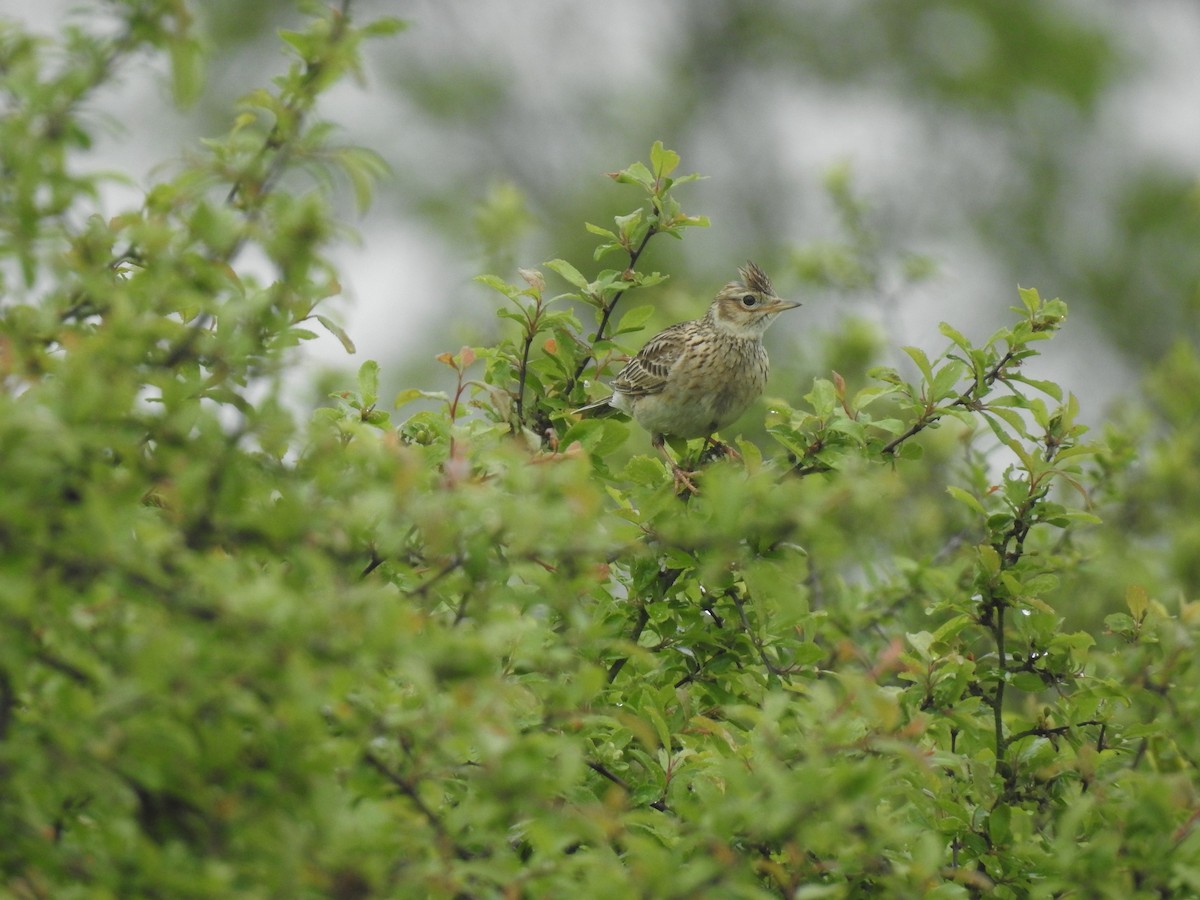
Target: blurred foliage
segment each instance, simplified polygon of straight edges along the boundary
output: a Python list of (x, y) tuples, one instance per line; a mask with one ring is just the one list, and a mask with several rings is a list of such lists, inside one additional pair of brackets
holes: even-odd
[[(738, 440), (741, 460), (706, 461), (698, 441), (687, 449), (699, 491), (676, 494), (670, 473), (628, 423), (574, 414), (645, 336), (653, 311), (637, 301), (666, 280), (653, 255), (669, 236), (691, 242), (708, 220), (682, 206), (699, 185), (665, 145), (611, 175), (609, 214), (581, 216), (589, 244), (510, 277), (481, 274), (499, 313), (497, 341), (436, 354), (450, 389), (382, 394), (375, 361), (304, 422), (280, 400), (280, 379), (318, 326), (353, 344), (320, 305), (340, 291), (331, 191), (344, 184), (365, 204), (383, 167), (373, 152), (335, 145), (319, 99), (360, 67), (363, 42), (401, 29), (317, 5), (279, 36), (291, 64), (268, 88), (252, 88), (233, 106), (226, 133), (202, 143), (173, 177), (156, 179), (136, 208), (98, 215), (99, 175), (79, 174), (91, 144), (86, 104), (135, 53), (165, 53), (183, 100), (197, 93), (193, 22), (178, 0), (108, 5), (106, 19), (42, 42), (6, 25), (0, 44), (8, 180), (0, 232), (0, 623), (0, 883), (6, 896), (853, 897), (1189, 896), (1200, 892), (1200, 670), (1196, 665), (1200, 356), (1181, 338), (1152, 371), (1144, 404), (1122, 411), (1096, 440), (1080, 421), (1072, 386), (1036, 377), (1029, 365), (1066, 324), (1067, 304), (1021, 289), (1006, 324), (982, 340), (944, 322), (940, 348), (901, 347), (906, 368), (878, 364), (888, 346), (871, 327), (853, 324), (816, 351), (832, 368), (775, 379), (760, 434)], [(839, 288), (920, 283), (932, 263), (891, 249), (845, 171), (828, 183), (845, 238), (793, 258), (813, 280)], [(517, 194), (501, 182), (473, 220), (492, 260), (521, 259), (505, 228), (529, 220)]]
[[(443, 7), (421, 18), (419, 46), (375, 60), (394, 92), (380, 96), (410, 138), (385, 150), (398, 176), (398, 200), (416, 206), (458, 257), (463, 249), (462, 211), (486, 197), (497, 180), (512, 182), (544, 227), (528, 233), (526, 257), (586, 255), (586, 235), (556, 226), (619, 212), (597, 174), (662, 137), (717, 174), (739, 174), (707, 185), (700, 196), (722, 232), (694, 245), (652, 247), (651, 266), (687, 270), (693, 292), (725, 276), (721, 259), (754, 256), (774, 271), (815, 235), (829, 237), (837, 230), (816, 175), (850, 155), (859, 171), (869, 168), (876, 234), (885, 246), (950, 246), (954, 258), (981, 257), (1010, 284), (1034, 283), (1075, 300), (1074, 305), (1118, 351), (1138, 363), (1158, 358), (1182, 328), (1196, 339), (1195, 300), (1200, 283), (1194, 255), (1171, 252), (1159, 243), (1195, 233), (1197, 172), (1151, 142), (1132, 119), (1144, 76), (1162, 56), (1152, 44), (1157, 30), (1196, 25), (1195, 11), (1164, 3), (1094, 7), (1027, 0), (1000, 5), (976, 0), (720, 3), (613, 4), (604, 15), (575, 2), (550, 13), (507, 6), (470, 13)], [(973, 285), (966, 312), (993, 325), (1006, 297), (999, 286)], [(637, 21), (636, 37), (622, 23)]]

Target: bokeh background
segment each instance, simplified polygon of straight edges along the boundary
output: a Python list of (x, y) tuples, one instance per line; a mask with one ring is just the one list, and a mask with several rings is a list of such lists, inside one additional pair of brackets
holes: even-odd
[[(637, 194), (602, 175), (642, 158), (656, 139), (683, 155), (683, 169), (710, 176), (679, 193), (687, 213), (710, 216), (712, 227), (651, 245), (645, 266), (672, 274), (669, 286), (644, 293), (642, 301), (661, 304), (658, 324), (693, 316), (746, 257), (769, 269), (781, 293), (805, 300), (805, 311), (776, 325), (769, 342), (781, 378), (821, 373), (840, 334), (864, 335), (881, 362), (896, 362), (893, 348), (906, 343), (940, 351), (939, 319), (980, 340), (1007, 319), (1019, 284), (1069, 301), (1073, 317), (1039, 371), (1081, 395), (1085, 417), (1097, 421), (1114, 401), (1135, 395), (1145, 366), (1200, 329), (1200, 5), (1190, 0), (778, 0), (486, 2), (353, 0), (354, 17), (398, 16), (410, 24), (404, 34), (369, 46), (363, 84), (340, 87), (318, 112), (342, 126), (344, 141), (377, 149), (393, 170), (367, 214), (345, 208), (360, 237), (338, 252), (347, 293), (338, 310), (359, 350), (350, 358), (331, 337), (312, 344), (296, 395), (317, 398), (331, 370), (352, 371), (365, 357), (379, 360), (393, 385), (439, 386), (435, 353), (494, 336), (494, 297), (471, 279), (484, 271), (515, 278), (515, 268), (562, 256), (589, 274), (597, 270), (583, 221), (603, 222), (634, 204)], [(120, 90), (103, 95), (94, 114), (108, 122), (95, 164), (131, 173), (136, 181), (104, 196), (110, 212), (139, 200), (141, 187), (205, 136), (228, 129), (232, 100), (287, 66), (276, 32), (300, 21), (294, 3), (283, 0), (207, 0), (196, 4), (211, 51), (204, 94), (190, 110), (174, 110), (165, 73), (148, 59), (123, 71)], [(104, 3), (0, 1), (0, 13), (52, 33), (73, 15), (95, 27)], [(861, 200), (857, 220), (826, 189), (831, 177)]]

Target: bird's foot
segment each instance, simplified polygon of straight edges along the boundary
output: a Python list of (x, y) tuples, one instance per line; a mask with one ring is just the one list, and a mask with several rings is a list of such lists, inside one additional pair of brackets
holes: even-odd
[(716, 439), (710, 436), (706, 439), (706, 445), (701, 452), (700, 460), (705, 461), (711, 461), (718, 458), (723, 457), (735, 460), (741, 460), (741, 455), (735, 448)]
[(675, 493), (679, 496), (685, 498), (699, 493), (698, 489), (692, 479), (693, 472), (683, 469), (672, 457), (666, 448), (664, 435), (656, 434), (652, 440), (652, 444), (659, 452), (673, 473)]
[(691, 477), (695, 473), (684, 469), (677, 464), (673, 463), (671, 465), (674, 481), (674, 485), (675, 493), (680, 496), (696, 495), (700, 492)]

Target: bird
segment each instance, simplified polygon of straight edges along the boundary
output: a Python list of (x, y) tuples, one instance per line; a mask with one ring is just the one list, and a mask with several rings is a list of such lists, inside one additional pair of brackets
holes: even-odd
[(718, 292), (702, 318), (671, 325), (651, 338), (611, 381), (611, 395), (579, 409), (577, 414), (609, 407), (626, 413), (651, 433), (651, 445), (664, 456), (673, 473), (677, 490), (697, 491), (689, 476), (671, 457), (664, 444), (667, 437), (686, 439), (704, 437), (709, 444), (721, 446), (712, 435), (739, 418), (764, 391), (769, 371), (769, 359), (761, 338), (780, 313), (802, 305), (776, 296), (770, 279), (757, 264), (750, 262), (738, 269), (740, 280), (729, 282)]

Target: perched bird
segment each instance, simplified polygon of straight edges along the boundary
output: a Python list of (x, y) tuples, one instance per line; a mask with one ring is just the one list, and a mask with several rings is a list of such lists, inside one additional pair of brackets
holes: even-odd
[(612, 395), (577, 411), (582, 412), (608, 406), (627, 413), (652, 434), (652, 445), (663, 454), (672, 469), (677, 485), (695, 491), (686, 472), (673, 461), (664, 444), (667, 436), (685, 439), (703, 437), (714, 443), (712, 435), (741, 416), (765, 388), (769, 369), (768, 356), (762, 342), (763, 334), (780, 313), (801, 305), (776, 296), (768, 276), (753, 261), (738, 269), (742, 280), (729, 283), (717, 293), (704, 318), (672, 325), (652, 338), (611, 382)]

